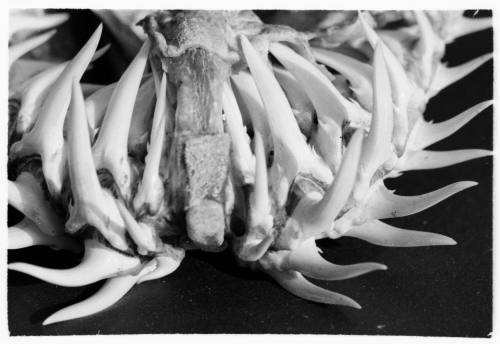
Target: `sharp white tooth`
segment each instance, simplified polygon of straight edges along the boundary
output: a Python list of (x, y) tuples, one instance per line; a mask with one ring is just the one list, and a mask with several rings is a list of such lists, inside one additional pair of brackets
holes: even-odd
[(97, 169), (105, 168), (112, 174), (117, 185), (124, 198), (129, 199), (131, 192), (131, 185), (133, 181), (133, 171), (128, 159), (127, 144), (133, 110), (136, 97), (149, 54), (150, 42), (147, 40), (137, 55), (119, 80), (110, 100), (102, 124), (99, 134), (93, 147), (93, 153), (96, 166)]
[(50, 39), (56, 32), (56, 30), (51, 30), (49, 32), (32, 37), (14, 45), (9, 47), (9, 68), (12, 64), (12, 63), (28, 52), (41, 45)]
[(491, 105), (493, 104), (493, 100), (488, 101), (484, 101), (457, 115), (448, 120), (437, 123), (427, 122), (422, 119), (417, 122), (416, 123), (408, 139), (408, 150), (421, 150), (451, 135), (474, 118), (476, 116)]
[(465, 181), (454, 183), (440, 189), (425, 194), (414, 196), (404, 196), (396, 195), (391, 191), (386, 188), (382, 180), (379, 180), (372, 188), (363, 208), (363, 216), (366, 220), (391, 218), (407, 216), (417, 213), (426, 209), (463, 190), (477, 185), (477, 182)]
[(434, 72), (434, 76), (427, 92), (429, 98), (433, 97), (439, 93), (442, 90), (465, 77), (481, 66), (488, 61), (493, 58), (493, 53), (488, 53), (460, 65), (452, 67), (447, 67), (443, 64), (438, 64), (436, 71)]
[(425, 150), (421, 151), (414, 151), (406, 152), (403, 156), (396, 169), (400, 171), (423, 170), (440, 168), (449, 166), (470, 160), (492, 155), (494, 153), (488, 150), (476, 149), (463, 149), (465, 150), (443, 151), (429, 151)]
[(252, 183), (254, 178), (254, 157), (251, 151), (249, 143), (250, 140), (247, 134), (246, 129), (243, 124), (242, 116), (240, 111), (234, 94), (228, 81), (223, 84), (222, 97), (222, 106), (225, 116), (225, 121), (226, 131), (230, 134), (232, 142), (232, 147), (231, 154), (234, 168), (237, 173), (237, 177), (242, 185)]
[(8, 203), (21, 212), (34, 222), (38, 228), (46, 234), (52, 236), (60, 235), (64, 233), (64, 224), (61, 218), (55, 212), (47, 200), (40, 186), (33, 176), (27, 172), (23, 172), (18, 177), (15, 182), (8, 181)]
[(128, 247), (125, 236), (125, 226), (116, 206), (113, 197), (108, 190), (103, 190), (99, 182), (92, 155), (82, 92), (76, 80), (73, 81), (71, 103), (68, 120), (68, 139), (67, 143), (68, 155), (68, 167), (73, 200), (73, 204), (70, 208), (70, 217), (66, 223), (67, 231), (74, 232), (87, 224), (94, 226), (114, 247), (126, 251)]
[(39, 31), (54, 27), (59, 25), (63, 23), (69, 19), (69, 13), (64, 13), (44, 14), (39, 16), (35, 15), (24, 14), (22, 13), (11, 13), (9, 23), (9, 37), (21, 31)]
[(373, 68), (369, 65), (351, 57), (334, 51), (318, 48), (313, 48), (313, 53), (316, 60), (336, 70), (348, 79), (351, 85), (352, 90), (356, 94), (357, 99), (364, 108), (371, 112), (373, 107), (373, 89), (372, 84)]
[(453, 239), (440, 234), (418, 231), (402, 229), (394, 227), (377, 220), (373, 220), (358, 226), (354, 226), (343, 235), (361, 239), (376, 245), (395, 247), (414, 247), (423, 246), (446, 245), (455, 245), (456, 243)]
[(82, 262), (75, 267), (68, 269), (52, 269), (25, 263), (12, 263), (7, 265), (9, 269), (27, 274), (44, 281), (61, 286), (74, 287), (87, 285), (98, 281), (104, 279), (135, 271), (140, 267), (140, 259), (137, 257), (128, 256), (120, 253), (113, 249), (107, 247), (95, 240), (87, 239), (85, 242), (85, 253)]
[(174, 272), (180, 265), (185, 255), (184, 249), (171, 247), (166, 245), (163, 246), (167, 246), (165, 253), (161, 253), (156, 255), (154, 259), (156, 262), (156, 269), (147, 274), (142, 274), (137, 282), (138, 284), (147, 281), (162, 278)]
[(65, 157), (65, 152), (63, 132), (64, 121), (69, 104), (71, 95), (71, 85), (74, 78), (80, 79), (92, 58), (94, 54), (102, 32), (102, 25), (100, 25), (88, 41), (80, 51), (66, 67), (52, 87), (45, 100), (32, 130), (23, 136), (21, 140), (13, 144), (11, 148), (10, 153), (13, 158), (19, 158), (28, 155), (37, 154), (41, 155), (43, 173), (49, 190), (53, 196), (58, 197), (62, 188), (65, 171), (64, 167)]

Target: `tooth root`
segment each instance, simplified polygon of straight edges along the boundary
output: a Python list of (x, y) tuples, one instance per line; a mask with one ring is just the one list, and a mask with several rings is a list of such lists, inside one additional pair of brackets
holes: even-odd
[(12, 64), (12, 63), (28, 52), (41, 45), (50, 39), (56, 32), (56, 30), (52, 30), (48, 32), (28, 39), (24, 41), (9, 47), (9, 68)]
[(401, 166), (398, 170), (400, 171), (423, 170), (441, 168), (464, 162), (470, 160), (492, 155), (494, 153), (488, 150), (476, 149), (463, 149), (465, 150), (443, 151), (415, 151), (407, 152), (403, 158), (403, 162)]
[(297, 248), (291, 251), (286, 261), (286, 269), (298, 271), (308, 277), (321, 280), (326, 280), (330, 281), (347, 279), (355, 277), (377, 270), (387, 270), (386, 266), (382, 264), (369, 262), (349, 265), (338, 265), (328, 262), (320, 255), (316, 246), (314, 237), (305, 241)]
[(423, 149), (453, 134), (480, 113), (494, 103), (491, 99), (480, 103), (446, 121), (435, 123), (427, 122), (422, 120), (416, 123), (412, 132), (408, 140), (408, 147), (412, 150), (418, 150)]
[(432, 97), (436, 95), (441, 91), (451, 85), (465, 77), (481, 66), (488, 61), (493, 58), (493, 53), (488, 53), (460, 65), (452, 67), (447, 67), (443, 64), (439, 64), (434, 77), (428, 91), (428, 96)]
[(83, 260), (78, 266), (68, 269), (52, 269), (25, 263), (12, 263), (8, 265), (9, 269), (27, 274), (44, 281), (57, 285), (68, 287), (74, 287), (87, 285), (103, 279), (116, 276), (138, 268), (140, 265), (140, 259), (136, 257), (127, 256), (105, 246), (95, 240), (85, 240), (85, 254)]
[(67, 129), (68, 135), (67, 147), (68, 151), (68, 168), (74, 205), (70, 210), (70, 217), (66, 224), (68, 231), (73, 232), (87, 224), (92, 225), (103, 234), (114, 247), (123, 250), (127, 250), (128, 246), (126, 242), (124, 224), (116, 208), (113, 196), (107, 190), (103, 190), (99, 182), (93, 161), (82, 93), (78, 83), (74, 80), (72, 88), (72, 94)]
[(365, 109), (372, 112), (373, 104), (373, 93), (372, 80), (373, 71), (370, 65), (357, 60), (349, 56), (337, 52), (319, 48), (313, 48), (313, 54), (317, 61), (336, 70), (348, 79), (357, 98), (357, 99)]
[(21, 212), (34, 222), (38, 228), (46, 234), (52, 236), (60, 235), (64, 233), (64, 224), (61, 218), (59, 218), (45, 198), (42, 190), (33, 176), (27, 172), (23, 172), (18, 177), (15, 182), (8, 181), (8, 203)]
[(174, 272), (180, 265), (185, 255), (184, 250), (180, 249), (176, 249), (172, 254), (158, 255), (155, 258), (157, 265), (156, 269), (147, 274), (142, 275), (137, 282), (138, 284), (147, 281), (162, 278)]
[(353, 226), (350, 230), (345, 233), (345, 236), (354, 237), (376, 245), (392, 247), (415, 247), (424, 246), (447, 245), (454, 245), (457, 243), (452, 239), (443, 235), (434, 233), (410, 230), (402, 229), (388, 225), (380, 221), (374, 220), (365, 223), (359, 226)]
[(28, 15), (21, 13), (10, 13), (9, 30), (9, 37), (21, 31), (39, 31), (51, 28), (57, 26), (61, 24), (69, 19), (69, 14), (65, 13), (44, 14), (40, 16), (32, 15)]
[(417, 213), (426, 209), (461, 191), (476, 185), (476, 182), (469, 181), (465, 181), (454, 183), (440, 189), (422, 195), (412, 196), (404, 196), (396, 195), (385, 187), (383, 181), (379, 181), (373, 188), (370, 195), (366, 201), (363, 211), (363, 217), (368, 220), (375, 219), (383, 219), (407, 216)]
[(133, 110), (136, 97), (149, 54), (150, 43), (147, 39), (141, 49), (122, 76), (118, 82), (109, 102), (103, 122), (98, 136), (93, 148), (94, 157), (97, 169), (106, 168), (113, 176), (121, 192), (125, 199), (129, 199), (131, 192), (131, 185), (133, 181), (132, 169), (128, 159), (127, 144)]
[(80, 79), (92, 58), (94, 54), (102, 32), (102, 25), (100, 25), (88, 41), (76, 56), (70, 62), (53, 85), (44, 102), (39, 114), (36, 122), (32, 130), (23, 136), (21, 140), (13, 144), (10, 151), (12, 158), (18, 158), (32, 154), (40, 154), (42, 162), (42, 167), (45, 179), (49, 190), (52, 195), (58, 197), (61, 191), (65, 172), (64, 166), (65, 158), (65, 152), (63, 132), (64, 121), (69, 104), (71, 95), (71, 86), (73, 78)]
[(492, 27), (492, 18), (478, 18), (474, 19), (461, 16), (457, 20), (457, 21), (454, 25), (453, 35), (453, 39), (472, 33), (486, 29)]
[(301, 298), (311, 301), (320, 303), (347, 306), (359, 309), (362, 307), (357, 302), (344, 295), (320, 288), (307, 280), (299, 273), (295, 271), (280, 271), (272, 269), (263, 270), (270, 275), (273, 279), (285, 289), (291, 293)]
[(165, 192), (163, 183), (160, 177), (160, 166), (162, 155), (164, 151), (167, 117), (174, 117), (173, 110), (167, 100), (166, 89), (166, 74), (163, 73), (154, 111), (149, 150), (145, 159), (145, 166), (142, 179), (135, 197), (133, 203), (135, 210), (138, 211), (145, 209), (151, 214), (155, 214), (159, 211)]
[(225, 116), (226, 131), (229, 133), (232, 143), (232, 148), (231, 152), (234, 170), (237, 171), (237, 177), (242, 185), (247, 184), (251, 184), (253, 181), (254, 157), (251, 151), (249, 143), (249, 138), (247, 134), (246, 129), (243, 124), (242, 116), (229, 82), (225, 82), (223, 86), (222, 95), (222, 106)]
[(135, 284), (138, 278), (138, 275), (125, 275), (111, 278), (107, 280), (100, 290), (90, 297), (85, 300), (62, 309), (48, 317), (43, 323), (43, 325), (47, 325), (60, 322), (85, 317), (102, 311), (108, 308), (120, 300)]

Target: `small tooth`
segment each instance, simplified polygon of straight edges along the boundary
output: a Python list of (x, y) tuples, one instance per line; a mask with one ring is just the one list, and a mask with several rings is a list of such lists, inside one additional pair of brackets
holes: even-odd
[(22, 139), (12, 145), (10, 153), (13, 158), (19, 158), (27, 155), (40, 154), (42, 161), (42, 167), (44, 176), (50, 193), (54, 196), (59, 196), (62, 187), (65, 171), (64, 167), (65, 157), (65, 152), (63, 132), (64, 121), (69, 104), (71, 95), (71, 85), (73, 78), (80, 79), (92, 58), (94, 54), (102, 32), (102, 25), (100, 25), (85, 45), (67, 66), (53, 85), (44, 102), (34, 126), (31, 131), (24, 135)]
[(122, 194), (125, 199), (129, 199), (131, 192), (131, 187), (133, 176), (132, 168), (129, 162), (127, 148), (128, 137), (135, 100), (146, 64), (149, 52), (150, 44), (149, 40), (146, 40), (141, 49), (122, 76), (119, 81), (110, 99), (102, 125), (99, 134), (93, 147), (93, 153), (97, 170), (98, 169), (106, 168), (112, 175)]
[(237, 177), (242, 185), (252, 183), (254, 176), (254, 157), (251, 151), (249, 143), (249, 138), (247, 134), (246, 129), (243, 124), (242, 116), (240, 111), (234, 94), (229, 83), (230, 82), (225, 82), (222, 91), (222, 106), (225, 116), (225, 122), (226, 130), (230, 135), (232, 142), (232, 147), (231, 154), (233, 163), (233, 167), (237, 173)]
[(25, 263), (12, 263), (7, 265), (9, 269), (27, 274), (44, 281), (57, 285), (68, 287), (76, 287), (91, 284), (100, 280), (112, 277), (137, 269), (140, 265), (140, 259), (137, 257), (126, 256), (94, 240), (87, 239), (85, 242), (85, 254), (81, 263), (75, 267), (68, 269), (52, 269)]
[(156, 101), (155, 98), (155, 87), (153, 78), (149, 77), (139, 88), (134, 106), (128, 137), (128, 147), (129, 151), (142, 156), (146, 153), (146, 140), (149, 135)]
[(414, 247), (423, 246), (446, 245), (454, 245), (457, 243), (452, 239), (440, 234), (396, 228), (380, 221), (374, 220), (358, 226), (354, 226), (343, 235), (360, 239), (361, 239), (376, 245), (392, 247)]
[(311, 301), (320, 303), (347, 306), (359, 309), (362, 307), (357, 302), (346, 296), (318, 287), (307, 280), (299, 273), (295, 271), (281, 271), (270, 269), (266, 269), (265, 272), (275, 279), (278, 284), (291, 293), (301, 298)]
[(34, 222), (38, 228), (46, 234), (52, 236), (60, 235), (64, 233), (64, 224), (62, 220), (55, 212), (47, 200), (40, 186), (33, 176), (27, 172), (23, 172), (17, 177), (16, 182), (8, 181), (8, 204), (12, 206), (21, 212)]
[(94, 137), (98, 129), (101, 125), (108, 103), (111, 96), (116, 86), (116, 83), (113, 83), (102, 88), (98, 90), (85, 99), (85, 111), (88, 119), (89, 127), (93, 133), (92, 138)]
[(369, 262), (349, 265), (338, 265), (328, 262), (320, 255), (316, 246), (314, 237), (305, 241), (297, 248), (291, 251), (287, 258), (285, 263), (286, 269), (292, 270), (296, 270), (308, 277), (321, 280), (326, 280), (330, 281), (347, 279), (359, 276), (377, 270), (387, 270), (386, 266), (382, 264)]
[(419, 62), (422, 81), (422, 84), (427, 87), (430, 83), (432, 79), (434, 59), (434, 52), (436, 44), (435, 40), (436, 36), (427, 15), (421, 10), (413, 11), (419, 29), (419, 39), (415, 47), (414, 52)]
[(108, 308), (120, 300), (135, 284), (138, 278), (138, 275), (126, 275), (111, 278), (107, 280), (103, 286), (93, 295), (83, 301), (77, 303), (62, 309), (49, 316), (43, 323), (43, 325), (48, 325), (59, 322), (85, 317), (102, 311)]
[(44, 14), (40, 16), (34, 15), (29, 15), (21, 13), (14, 13), (16, 14), (11, 14), (9, 22), (9, 36), (11, 36), (18, 32), (23, 31), (39, 31), (51, 28), (57, 26), (61, 24), (69, 19), (69, 13), (64, 13)]
[(406, 153), (402, 158), (402, 163), (398, 163), (397, 171), (423, 170), (440, 168), (449, 166), (470, 160), (492, 155), (494, 153), (488, 150), (476, 149), (463, 149), (465, 150), (443, 151), (411, 151)]
[(363, 216), (366, 220), (402, 217), (414, 214), (424, 210), (465, 189), (475, 186), (478, 183), (470, 181), (465, 181), (454, 183), (442, 188), (425, 194), (414, 196), (404, 196), (396, 195), (385, 187), (381, 179), (377, 184), (373, 186), (370, 194), (363, 209)]
[(67, 147), (68, 151), (68, 167), (73, 200), (73, 204), (70, 208), (70, 217), (65, 225), (71, 233), (88, 224), (97, 228), (115, 248), (127, 251), (128, 247), (126, 241), (124, 224), (116, 207), (113, 196), (107, 190), (103, 190), (99, 182), (92, 155), (82, 92), (75, 78), (73, 83), (71, 101), (67, 127), (68, 135)]
[(174, 272), (180, 265), (182, 261), (185, 256), (185, 252), (183, 249), (179, 248), (168, 247), (166, 253), (159, 254), (155, 256), (154, 260), (156, 261), (156, 269), (147, 274), (141, 275), (137, 282), (138, 284), (147, 281), (162, 278)]
[(488, 53), (460, 65), (452, 67), (447, 67), (443, 64), (438, 64), (437, 69), (434, 73), (434, 76), (427, 92), (429, 98), (435, 96), (441, 91), (449, 86), (465, 77), (481, 66), (488, 61), (493, 58), (493, 53)]
[(326, 65), (336, 70), (348, 79), (354, 92), (356, 95), (358, 100), (363, 107), (369, 111), (371, 111), (373, 107), (373, 93), (372, 80), (373, 70), (371, 66), (351, 57), (334, 51), (318, 48), (313, 48), (314, 57), (321, 63)]
[(9, 67), (19, 58), (35, 48), (41, 45), (50, 39), (56, 32), (56, 30), (52, 30), (48, 32), (25, 40), (21, 42), (9, 47)]
[(142, 179), (133, 202), (134, 208), (137, 211), (144, 209), (151, 214), (155, 214), (159, 211), (165, 192), (163, 182), (160, 176), (160, 164), (164, 149), (167, 118), (173, 118), (174, 112), (167, 100), (166, 84), (167, 82), (165, 73), (163, 73), (155, 107), (151, 132), (149, 150), (145, 159), (145, 166)]
[(412, 150), (418, 150), (423, 149), (451, 135), (473, 119), (473, 118), (494, 103), (491, 99), (488, 101), (484, 101), (457, 115), (448, 120), (437, 123), (428, 122), (421, 120), (416, 123), (408, 139), (408, 148)]
[(104, 85), (98, 84), (86, 83), (82, 83), (81, 86), (84, 97), (88, 97), (91, 94), (95, 92), (104, 87)]

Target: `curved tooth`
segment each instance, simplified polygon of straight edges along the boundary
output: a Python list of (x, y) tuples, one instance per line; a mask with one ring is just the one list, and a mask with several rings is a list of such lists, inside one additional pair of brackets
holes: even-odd
[(433, 65), (436, 42), (436, 35), (426, 14), (421, 10), (415, 10), (413, 13), (419, 28), (419, 39), (414, 49), (414, 52), (419, 62), (420, 76), (423, 84), (425, 88), (429, 87), (433, 76)]
[(297, 248), (291, 251), (284, 262), (283, 268), (286, 270), (296, 270), (308, 277), (321, 280), (326, 280), (330, 281), (347, 279), (359, 276), (377, 270), (387, 270), (387, 266), (377, 263), (368, 262), (349, 265), (339, 265), (331, 263), (324, 259), (319, 253), (313, 237), (305, 241)]
[(54, 27), (59, 25), (63, 23), (69, 19), (69, 13), (60, 13), (37, 15), (32, 15), (20, 13), (11, 13), (9, 23), (9, 37), (21, 31), (39, 31)]
[(174, 272), (180, 265), (182, 261), (185, 256), (185, 251), (181, 248), (176, 248), (163, 244), (166, 248), (166, 253), (157, 254), (154, 259), (156, 263), (156, 268), (152, 271), (146, 274), (141, 275), (137, 282), (138, 284), (147, 281), (162, 278)]
[(406, 152), (402, 158), (402, 162), (398, 162), (395, 168), (399, 171), (424, 170), (440, 168), (449, 166), (470, 160), (492, 155), (493, 152), (481, 149), (462, 149), (464, 150), (444, 151), (429, 151), (425, 150), (421, 151), (414, 151)]
[(441, 91), (449, 86), (465, 77), (481, 66), (488, 61), (493, 58), (493, 53), (487, 53), (460, 65), (452, 67), (448, 67), (443, 64), (439, 63), (435, 72), (434, 71), (434, 76), (427, 92), (429, 98), (433, 97)]
[(149, 54), (150, 43), (147, 39), (141, 49), (119, 80), (110, 100), (102, 124), (99, 134), (93, 147), (93, 153), (96, 166), (97, 169), (105, 168), (112, 174), (117, 185), (124, 198), (129, 199), (131, 192), (131, 187), (133, 180), (133, 171), (128, 159), (127, 144), (133, 110), (136, 97)]
[(141, 159), (146, 150), (146, 144), (151, 126), (156, 102), (155, 97), (155, 87), (153, 77), (148, 77), (139, 88), (134, 106), (128, 137), (128, 151), (141, 155)]
[(73, 202), (73, 206), (70, 206), (70, 217), (65, 224), (69, 232), (75, 232), (88, 223), (93, 226), (115, 247), (126, 251), (128, 247), (125, 236), (125, 226), (116, 206), (114, 198), (108, 190), (103, 190), (99, 182), (92, 157), (90, 142), (84, 106), (83, 96), (79, 85), (75, 79), (72, 86), (72, 94), (67, 128), (68, 136), (67, 148), (68, 152), (68, 166)]
[(145, 161), (145, 166), (141, 182), (133, 202), (134, 209), (139, 212), (144, 209), (151, 214), (155, 214), (159, 211), (165, 192), (163, 182), (160, 176), (160, 164), (162, 156), (165, 150), (166, 130), (167, 117), (173, 118), (174, 114), (173, 110), (167, 100), (166, 81), (166, 74), (163, 73), (154, 112), (149, 148)]
[(390, 95), (391, 89), (385, 60), (383, 57), (382, 47), (379, 43), (375, 49), (374, 62), (374, 104), (373, 115), (369, 132), (363, 146), (363, 150), (359, 168), (359, 176), (360, 180), (354, 195), (357, 200), (361, 199), (367, 190), (372, 177), (377, 169), (379, 169), (386, 161), (390, 159), (393, 153), (391, 139), (393, 132), (393, 109)]
[(19, 58), (35, 48), (43, 44), (51, 38), (56, 32), (56, 30), (51, 30), (49, 32), (32, 37), (14, 45), (9, 47), (9, 67)]
[(352, 226), (352, 228), (343, 235), (358, 238), (376, 245), (392, 247), (413, 247), (424, 246), (447, 245), (455, 245), (456, 243), (453, 239), (443, 235), (435, 233), (402, 229), (392, 226), (377, 220), (373, 220), (358, 226)]
[(477, 185), (477, 182), (465, 181), (454, 183), (439, 189), (425, 194), (414, 196), (405, 196), (395, 195), (393, 191), (388, 190), (385, 186), (382, 179), (373, 186), (364, 206), (363, 212), (363, 216), (366, 220), (391, 218), (407, 216), (417, 213), (426, 209), (463, 190)]
[(372, 82), (373, 68), (369, 65), (349, 56), (333, 51), (320, 48), (313, 48), (313, 54), (317, 61), (327, 66), (336, 70), (348, 79), (351, 85), (352, 90), (356, 95), (358, 100), (363, 107), (369, 111), (372, 111), (373, 105), (373, 91)]
[(112, 277), (131, 272), (137, 270), (140, 266), (140, 258), (129, 256), (122, 254), (115, 250), (107, 247), (96, 240), (90, 239), (85, 240), (85, 253), (81, 263), (75, 267), (67, 269), (53, 269), (25, 263), (12, 263), (7, 265), (9, 269), (27, 274), (52, 284), (68, 287), (74, 287), (87, 285), (103, 279)]
[(64, 233), (64, 224), (61, 218), (55, 212), (45, 197), (43, 191), (33, 176), (30, 173), (24, 172), (17, 177), (16, 182), (8, 181), (8, 204), (12, 206), (24, 214), (32, 221), (46, 234), (52, 236), (60, 235)]
[(225, 82), (222, 89), (222, 106), (225, 116), (225, 124), (226, 130), (230, 135), (232, 142), (232, 147), (231, 154), (233, 163), (233, 167), (237, 173), (237, 177), (242, 185), (252, 183), (254, 178), (254, 157), (251, 151), (249, 143), (250, 140), (247, 134), (246, 129), (243, 124), (242, 116), (240, 111), (234, 94), (229, 83), (230, 82)]
[(63, 132), (64, 121), (70, 100), (71, 92), (71, 86), (73, 78), (80, 79), (91, 60), (94, 54), (102, 32), (102, 25), (100, 25), (88, 41), (80, 51), (66, 67), (54, 84), (47, 96), (40, 111), (36, 122), (32, 130), (24, 135), (22, 139), (12, 145), (10, 153), (13, 158), (19, 158), (27, 155), (38, 154), (41, 156), (43, 173), (50, 193), (54, 196), (58, 196), (61, 191), (65, 172), (64, 159), (65, 152)]
[(267, 114), (266, 119), (273, 137), (275, 152), (274, 177), (279, 180), (271, 185), (277, 185), (278, 203), (283, 203), (291, 183), (298, 172), (310, 174), (317, 179), (328, 184), (332, 179), (331, 172), (321, 159), (311, 151), (303, 137), (284, 93), (270, 69), (245, 36), (240, 35), (241, 43), (244, 55), (265, 107)]
[(416, 123), (408, 139), (408, 149), (413, 150), (418, 150), (423, 149), (451, 135), (470, 121), (476, 116), (491, 105), (494, 104), (492, 100), (479, 103), (458, 115), (455, 116), (448, 120), (437, 123), (427, 122), (422, 119), (417, 122)]

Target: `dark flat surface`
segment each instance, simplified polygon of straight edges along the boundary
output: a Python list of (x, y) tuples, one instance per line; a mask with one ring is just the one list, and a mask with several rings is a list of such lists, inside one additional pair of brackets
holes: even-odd
[[(168, 277), (136, 286), (115, 306), (94, 316), (44, 327), (40, 323), (54, 311), (86, 298), (98, 289), (101, 283), (81, 288), (66, 288), (54, 286), (16, 272), (8, 272), (8, 302), (9, 328), (12, 335), (113, 334), (150, 333), (291, 333), (450, 336), (486, 337), (492, 330), (492, 158), (484, 158), (439, 170), (409, 173), (387, 183), (401, 194), (420, 194), (460, 180), (478, 180), (479, 184), (419, 214), (390, 222), (404, 228), (437, 232), (450, 236), (458, 242), (457, 246), (411, 248), (387, 248), (375, 246), (356, 239), (343, 238), (339, 240), (318, 242), (328, 259), (341, 265), (365, 261), (376, 261), (388, 265), (389, 269), (345, 281), (317, 283), (330, 289), (350, 296), (363, 306), (362, 310), (316, 304), (299, 299), (286, 292), (265, 276), (236, 266), (230, 253), (213, 254), (198, 252), (189, 253), (179, 269)], [(443, 92), (429, 103), (426, 119), (444, 120), (480, 102), (492, 98), (492, 64), (491, 60), (467, 78)], [(450, 138), (431, 148), (438, 150), (472, 148), (492, 149), (492, 111), (491, 107)], [(448, 50), (450, 65), (455, 65), (492, 50), (492, 30), (487, 30), (456, 41)], [(77, 257), (43, 248), (32, 248), (9, 252), (8, 262), (25, 261), (47, 266), (68, 267), (77, 264)]]

